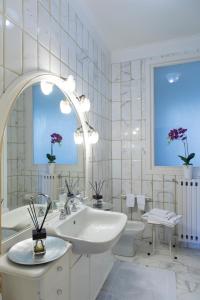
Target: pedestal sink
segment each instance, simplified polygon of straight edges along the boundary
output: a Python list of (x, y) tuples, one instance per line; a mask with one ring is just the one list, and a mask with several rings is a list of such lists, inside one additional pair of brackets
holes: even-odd
[(46, 226), (48, 234), (51, 235), (60, 237), (67, 241), (72, 242), (72, 248), (73, 252), (80, 254), (84, 253), (89, 254), (101, 253), (106, 251), (110, 249), (118, 240), (121, 234), (125, 227), (127, 221), (127, 217), (125, 214), (114, 212), (103, 211), (86, 206), (82, 206), (77, 212), (72, 214), (68, 216), (63, 220), (59, 220), (58, 216), (50, 221)]

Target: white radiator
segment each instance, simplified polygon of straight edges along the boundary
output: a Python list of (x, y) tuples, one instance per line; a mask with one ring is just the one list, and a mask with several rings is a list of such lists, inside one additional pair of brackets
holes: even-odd
[(183, 217), (182, 222), (178, 226), (178, 235), (179, 241), (192, 243), (199, 244), (200, 242), (200, 180), (183, 180), (178, 183), (177, 199), (178, 201), (178, 214), (181, 214)]
[(58, 199), (58, 180), (59, 180), (58, 176), (54, 175), (41, 175), (41, 192), (50, 196), (51, 200), (55, 200)]

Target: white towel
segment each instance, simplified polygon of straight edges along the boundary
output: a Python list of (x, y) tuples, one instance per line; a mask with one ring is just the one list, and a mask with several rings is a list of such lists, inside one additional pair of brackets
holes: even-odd
[(149, 213), (150, 214), (162, 217), (167, 217), (167, 216), (170, 212), (171, 211), (157, 208), (153, 208)]
[(145, 199), (145, 195), (138, 195), (136, 196), (137, 200), (138, 209), (144, 211), (145, 209), (145, 202), (146, 204)]
[(169, 212), (171, 211), (155, 208), (153, 209), (148, 213), (149, 215), (156, 216), (167, 219), (168, 220), (173, 217), (177, 215), (173, 212)]
[(173, 227), (181, 221), (182, 216), (180, 215), (176, 215), (170, 219), (168, 221), (167, 219), (156, 216), (150, 215), (147, 220), (149, 222), (147, 223), (154, 224), (159, 224), (169, 227), (173, 228), (171, 227)]
[(135, 205), (135, 195), (133, 194), (127, 194), (126, 197), (126, 206), (129, 207), (134, 207)]

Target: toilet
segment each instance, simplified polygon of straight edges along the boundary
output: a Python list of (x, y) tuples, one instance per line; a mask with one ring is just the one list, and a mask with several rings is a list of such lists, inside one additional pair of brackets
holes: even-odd
[(145, 224), (141, 221), (128, 221), (126, 225), (126, 226), (125, 230), (117, 243), (113, 248), (113, 254), (121, 256), (130, 257), (134, 256), (136, 253), (136, 246), (135, 239), (140, 239), (142, 238), (142, 234), (145, 228)]

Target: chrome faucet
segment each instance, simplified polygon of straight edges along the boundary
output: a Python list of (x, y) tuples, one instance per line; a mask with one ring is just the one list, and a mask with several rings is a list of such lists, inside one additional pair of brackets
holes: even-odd
[(66, 218), (66, 216), (71, 214), (71, 209), (69, 203), (69, 202), (71, 198), (69, 196), (66, 200), (65, 204), (63, 209), (60, 210), (60, 214), (59, 219), (61, 220)]

